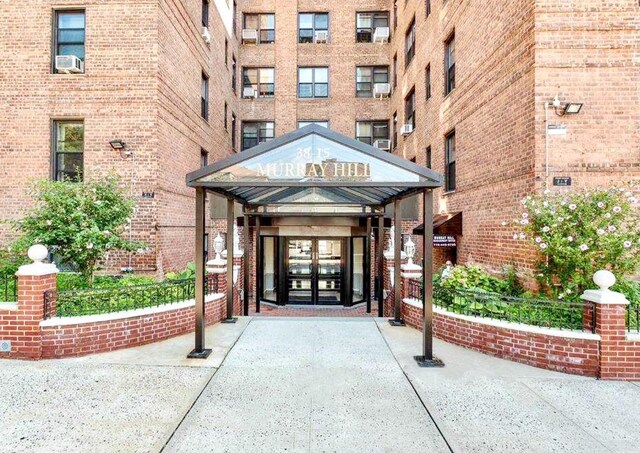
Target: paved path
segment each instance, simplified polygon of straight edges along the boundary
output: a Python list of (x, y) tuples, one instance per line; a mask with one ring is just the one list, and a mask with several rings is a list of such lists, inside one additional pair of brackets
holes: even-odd
[(606, 382), (561, 374), (501, 360), (436, 340), (435, 351), (447, 364), (443, 369), (419, 369), (411, 358), (420, 348), (420, 333), (410, 328), (391, 328), (385, 321), (372, 318), (349, 319), (241, 318), (236, 325), (219, 324), (207, 329), (207, 341), (215, 346), (213, 355), (206, 361), (188, 360), (184, 356), (192, 347), (193, 335), (187, 335), (156, 344), (83, 358), (40, 362), (0, 361), (0, 452), (242, 452), (379, 452), (426, 453), (452, 450), (456, 452), (638, 452), (640, 441), (640, 383)]

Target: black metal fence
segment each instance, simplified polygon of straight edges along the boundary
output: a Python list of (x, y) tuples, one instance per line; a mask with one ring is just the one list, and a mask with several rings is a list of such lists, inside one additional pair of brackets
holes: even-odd
[[(64, 291), (53, 294), (45, 294), (45, 304), (55, 308), (44, 309), (48, 316), (67, 317), (110, 313), (164, 305), (186, 301), (195, 297), (195, 279), (166, 281), (155, 284), (121, 287)], [(214, 274), (209, 274), (205, 281), (205, 294), (218, 293), (218, 280)]]
[(17, 277), (13, 275), (5, 275), (0, 278), (0, 302), (17, 302)]
[[(488, 318), (536, 326), (561, 329), (582, 330), (586, 328), (595, 333), (595, 308), (591, 302), (571, 302), (567, 301), (513, 297), (491, 292), (479, 290), (449, 289), (434, 284), (434, 305), (454, 313), (483, 318)], [(422, 300), (423, 285), (421, 281), (415, 280), (410, 280), (407, 292), (408, 297)]]
[(626, 320), (626, 324), (629, 332), (640, 333), (640, 305), (628, 305), (627, 307)]

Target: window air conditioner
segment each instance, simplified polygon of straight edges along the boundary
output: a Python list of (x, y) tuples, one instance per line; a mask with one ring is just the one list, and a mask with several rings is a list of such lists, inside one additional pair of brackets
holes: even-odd
[(389, 83), (375, 83), (374, 86), (374, 97), (385, 97), (390, 95), (391, 87)]
[(389, 151), (391, 148), (391, 140), (387, 139), (379, 139), (374, 141), (373, 146), (381, 150)]
[(328, 31), (324, 30), (317, 30), (319, 31), (315, 31), (315, 42), (318, 43), (327, 43), (328, 39)]
[(242, 32), (242, 39), (243, 43), (252, 43), (257, 44), (258, 38), (258, 33), (256, 29), (243, 29)]
[(411, 124), (404, 124), (401, 129), (401, 134), (404, 135), (408, 135), (412, 133), (413, 131), (413, 125)]
[(208, 28), (209, 27), (203, 26), (201, 35), (204, 41), (208, 44), (212, 43), (211, 42), (211, 35)]
[(375, 43), (380, 43), (382, 44), (388, 42), (390, 34), (389, 27), (376, 27), (374, 32), (373, 41)]
[(62, 73), (68, 74), (75, 73), (84, 73), (84, 62), (75, 56), (73, 55), (57, 55), (55, 59), (55, 68), (57, 72)]
[(244, 87), (243, 90), (243, 98), (253, 98), (257, 97), (257, 90), (254, 89), (256, 88), (250, 87)]

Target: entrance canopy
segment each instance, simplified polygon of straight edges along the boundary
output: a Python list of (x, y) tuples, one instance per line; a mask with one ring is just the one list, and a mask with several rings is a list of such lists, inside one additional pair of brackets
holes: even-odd
[(201, 187), (232, 198), (245, 205), (261, 206), (286, 204), (290, 205), (329, 204), (368, 206), (381, 206), (425, 189), (441, 187), (443, 179), (440, 174), (387, 152), (316, 125), (310, 125), (188, 174), (187, 185), (191, 187)]

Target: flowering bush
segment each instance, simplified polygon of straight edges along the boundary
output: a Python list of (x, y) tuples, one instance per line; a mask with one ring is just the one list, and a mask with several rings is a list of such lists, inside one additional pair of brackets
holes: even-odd
[(584, 290), (593, 287), (592, 276), (599, 269), (609, 269), (619, 278), (635, 273), (640, 266), (640, 219), (635, 205), (637, 201), (630, 190), (622, 188), (613, 188), (608, 190), (598, 189), (566, 194), (552, 193), (547, 189), (543, 195), (529, 196), (522, 200), (522, 213), (514, 220), (517, 230), (513, 235), (514, 240), (525, 240), (531, 242), (540, 253), (537, 263), (537, 277), (544, 291), (550, 295), (562, 299), (578, 299)]
[(101, 181), (78, 182), (64, 181), (40, 181), (33, 186), (31, 194), (35, 200), (35, 205), (24, 219), (14, 225), (22, 234), (12, 248), (24, 255), (28, 247), (36, 243), (45, 244), (60, 260), (80, 271), (88, 282), (93, 283), (93, 275), (100, 260), (104, 258), (109, 251), (122, 250), (133, 251), (139, 248), (139, 244), (123, 239), (122, 234), (133, 211), (133, 201), (123, 194), (114, 178), (108, 178)]

